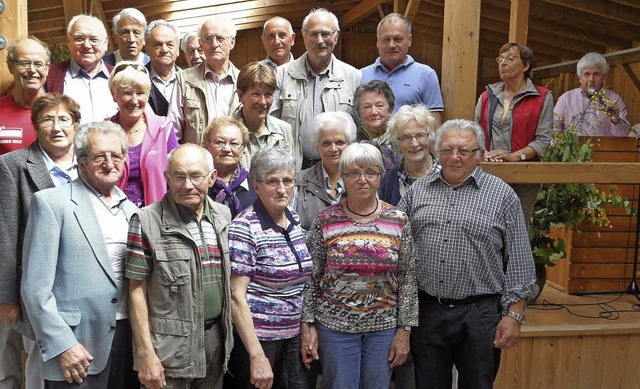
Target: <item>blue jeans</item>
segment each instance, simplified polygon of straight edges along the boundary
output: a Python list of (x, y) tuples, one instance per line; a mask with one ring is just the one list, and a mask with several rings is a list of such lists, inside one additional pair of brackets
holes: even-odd
[(392, 371), (388, 357), (391, 345), (396, 332), (396, 328), (387, 330), (359, 333), (349, 333), (334, 331), (318, 323), (316, 325), (319, 341), (319, 351), (323, 377), (322, 381), (324, 389), (362, 388), (367, 389), (389, 389)]

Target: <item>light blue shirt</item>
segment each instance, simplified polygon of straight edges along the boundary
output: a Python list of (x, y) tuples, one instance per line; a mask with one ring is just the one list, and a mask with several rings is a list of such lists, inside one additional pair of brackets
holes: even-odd
[(118, 108), (113, 98), (108, 85), (109, 71), (101, 59), (100, 70), (92, 77), (72, 59), (71, 60), (64, 79), (64, 94), (74, 99), (80, 105), (81, 119), (80, 124), (97, 121), (102, 121), (112, 116), (117, 112)]
[(65, 185), (78, 178), (78, 169), (77, 160), (75, 154), (74, 154), (71, 166), (65, 167), (61, 167), (55, 164), (39, 143), (37, 143), (42, 153), (43, 159), (47, 169), (55, 186), (57, 187)]

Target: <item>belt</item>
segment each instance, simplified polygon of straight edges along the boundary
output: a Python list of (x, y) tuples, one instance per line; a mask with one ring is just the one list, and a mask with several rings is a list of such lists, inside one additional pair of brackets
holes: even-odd
[(438, 303), (442, 305), (447, 305), (451, 306), (456, 305), (465, 305), (472, 304), (477, 301), (481, 299), (493, 297), (497, 298), (500, 295), (496, 294), (489, 294), (469, 296), (461, 299), (454, 299), (432, 296), (423, 291), (419, 291), (419, 296), (424, 299), (428, 301), (433, 301)]
[(221, 321), (220, 317), (212, 319), (210, 319), (205, 321), (204, 324), (204, 330), (210, 330), (213, 326), (218, 325), (219, 325)]

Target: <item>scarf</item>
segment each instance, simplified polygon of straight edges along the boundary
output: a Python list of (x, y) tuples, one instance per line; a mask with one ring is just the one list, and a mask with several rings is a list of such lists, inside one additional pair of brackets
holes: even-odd
[(217, 177), (214, 183), (213, 188), (218, 191), (214, 201), (223, 204), (228, 200), (229, 207), (233, 215), (236, 215), (243, 211), (243, 207), (235, 193), (237, 189), (248, 176), (248, 172), (243, 168), (241, 164), (238, 165), (232, 176), (232, 180), (228, 186), (221, 178)]

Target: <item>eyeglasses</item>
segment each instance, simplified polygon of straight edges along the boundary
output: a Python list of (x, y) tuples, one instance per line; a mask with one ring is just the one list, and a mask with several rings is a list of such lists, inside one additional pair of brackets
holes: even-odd
[(371, 105), (366, 105), (360, 110), (365, 113), (370, 113), (374, 111), (375, 108), (376, 112), (383, 111), (391, 111), (389, 105), (387, 104), (377, 103), (379, 104)]
[(230, 141), (226, 141), (221, 139), (218, 139), (214, 141), (212, 141), (209, 139), (205, 139), (205, 141), (211, 144), (216, 148), (218, 149), (222, 149), (226, 146), (228, 145), (232, 150), (239, 150), (242, 146), (243, 148), (243, 143), (240, 142), (235, 140)]
[(413, 139), (417, 140), (419, 142), (423, 142), (428, 139), (428, 133), (416, 133), (418, 134), (411, 135), (407, 134), (399, 137), (397, 137), (397, 140), (402, 143), (408, 144), (412, 143)]
[(210, 177), (212, 169), (205, 174), (198, 173), (191, 175), (180, 174), (170, 175), (169, 178), (174, 184), (179, 185), (184, 185), (188, 178), (194, 186), (199, 185), (208, 177)]
[(73, 39), (76, 45), (81, 45), (87, 43), (88, 41), (91, 46), (98, 46), (103, 40), (103, 38), (99, 38), (94, 36), (87, 37), (80, 35), (76, 36), (75, 35)]
[(339, 31), (339, 29), (335, 29), (335, 30), (331, 32), (327, 31), (310, 31), (305, 30), (307, 33), (307, 35), (314, 39), (317, 39), (320, 35), (324, 41), (325, 40), (326, 40), (333, 36), (335, 33)]
[(358, 179), (362, 176), (364, 176), (366, 180), (371, 181), (372, 181), (378, 178), (381, 174), (382, 173), (376, 172), (347, 172), (342, 174), (343, 176), (344, 177), (350, 180), (354, 180)]
[(115, 164), (119, 164), (124, 160), (124, 156), (116, 153), (97, 153), (89, 157), (89, 159), (91, 159), (94, 163), (98, 164), (102, 164), (110, 158), (114, 165)]
[(73, 118), (65, 116), (61, 116), (57, 117), (48, 116), (44, 118), (39, 122), (42, 128), (54, 128), (56, 120), (60, 128), (66, 129), (70, 128), (73, 124)]
[(45, 71), (49, 64), (48, 62), (37, 61), (17, 60), (19, 61), (14, 61), (16, 67), (21, 70), (25, 70), (31, 68), (32, 65), (37, 71)]
[(111, 77), (114, 77), (115, 75), (129, 67), (133, 68), (133, 69), (144, 73), (148, 76), (148, 71), (146, 67), (137, 63), (129, 62), (121, 62), (115, 66), (112, 72)]
[(224, 44), (227, 40), (230, 40), (236, 37), (232, 36), (226, 37), (214, 35), (209, 35), (202, 38), (201, 39), (202, 41), (209, 44), (213, 44), (214, 40), (220, 45)]
[(440, 155), (443, 156), (451, 156), (456, 152), (461, 157), (466, 157), (479, 150), (479, 148), (469, 149), (463, 148), (455, 149), (449, 148), (445, 148), (447, 149), (443, 149), (439, 150)]
[(295, 180), (290, 178), (286, 178), (281, 180), (277, 179), (273, 178), (275, 179), (270, 179), (266, 181), (261, 180), (257, 180), (257, 181), (266, 185), (272, 189), (279, 188), (280, 184), (284, 185), (284, 187), (288, 189), (293, 187), (295, 184)]
[(521, 58), (520, 56), (510, 55), (506, 56), (502, 56), (496, 57), (496, 62), (497, 64), (501, 64), (503, 60), (506, 60), (509, 64), (514, 62), (516, 58)]

